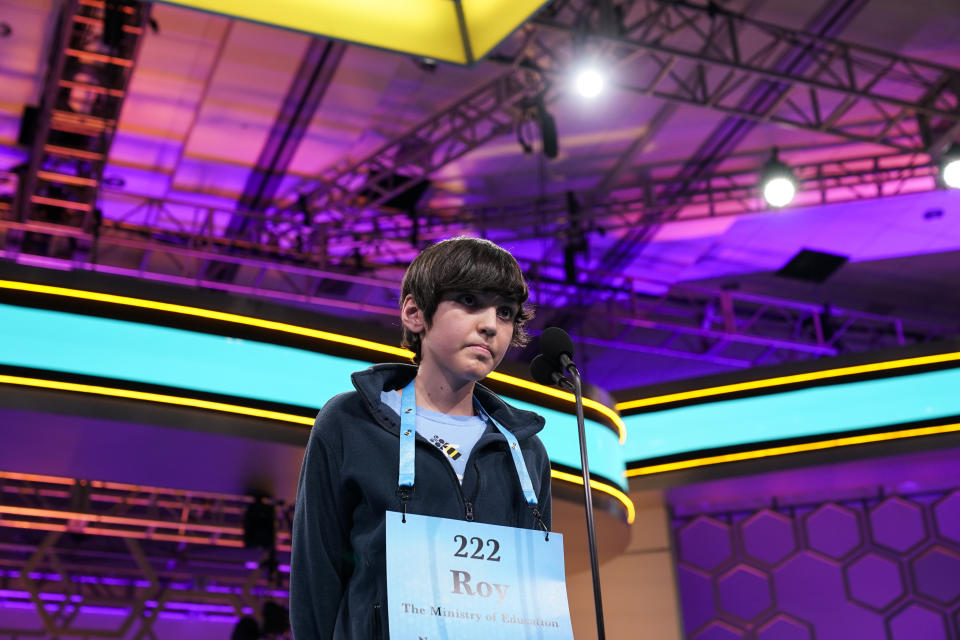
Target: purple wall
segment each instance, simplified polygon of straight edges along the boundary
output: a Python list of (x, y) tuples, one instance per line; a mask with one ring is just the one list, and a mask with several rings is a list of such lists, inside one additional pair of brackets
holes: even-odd
[(841, 501), (822, 501), (800, 505), (675, 516), (672, 523), (685, 637), (698, 640), (754, 639), (759, 640), (870, 640), (875, 639), (960, 640), (960, 489)]

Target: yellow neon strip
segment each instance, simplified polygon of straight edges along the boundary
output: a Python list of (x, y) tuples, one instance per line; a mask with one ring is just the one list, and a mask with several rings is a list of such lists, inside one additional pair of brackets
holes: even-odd
[(101, 395), (154, 402), (212, 410), (305, 425), (313, 425), (313, 418), (243, 406), (183, 397), (91, 385), (5, 375), (0, 375), (0, 383)]
[[(591, 488), (608, 494), (612, 496), (622, 503), (625, 507), (627, 512), (627, 520), (628, 524), (632, 524), (636, 516), (635, 508), (629, 497), (622, 491), (612, 486), (598, 481), (594, 479), (590, 479), (590, 484)], [(556, 479), (569, 482), (583, 486), (583, 477), (554, 469), (551, 469), (551, 476)]]
[(954, 424), (915, 428), (891, 432), (846, 437), (815, 442), (791, 445), (707, 457), (630, 469), (626, 473), (626, 477), (637, 477), (673, 471), (754, 459), (870, 443), (957, 432), (960, 431), (960, 422)]
[(75, 298), (156, 310), (262, 328), (314, 338), (408, 358), (413, 355), (410, 351), (371, 341), (295, 325), (195, 307), (116, 295), (46, 285), (0, 280), (0, 287), (9, 289)]
[[(90, 385), (5, 375), (0, 374), (0, 384), (13, 384), (17, 385), (101, 395), (193, 407), (271, 419), (307, 425), (312, 425), (314, 420), (310, 418), (242, 406), (167, 395)], [(629, 524), (635, 520), (635, 509), (628, 496), (618, 489), (591, 479), (590, 484), (592, 488), (611, 495), (625, 505)], [(581, 485), (583, 485), (582, 477), (551, 469), (551, 477)]]
[[(53, 286), (4, 280), (0, 280), (0, 288), (67, 297), (162, 311), (273, 330), (347, 345), (410, 359), (414, 354), (408, 350), (376, 342), (295, 325), (195, 307), (136, 298)], [(504, 383), (575, 403), (573, 394), (558, 390), (494, 371), (487, 377)], [(583, 404), (610, 418), (617, 427), (621, 445), (626, 441), (626, 427), (619, 415), (608, 407), (586, 397)]]
[[(571, 393), (498, 372), (491, 372), (487, 378), (533, 391), (567, 401), (575, 404), (575, 396)], [(583, 405), (595, 410), (610, 419), (617, 428), (620, 444), (624, 444), (626, 439), (626, 427), (621, 417), (612, 409), (590, 398), (583, 398)]]
[(956, 361), (960, 360), (960, 352), (949, 353), (909, 358), (884, 362), (852, 366), (807, 373), (791, 375), (688, 391), (616, 403), (616, 410), (623, 411), (639, 408), (748, 390), (758, 389), (879, 371)]

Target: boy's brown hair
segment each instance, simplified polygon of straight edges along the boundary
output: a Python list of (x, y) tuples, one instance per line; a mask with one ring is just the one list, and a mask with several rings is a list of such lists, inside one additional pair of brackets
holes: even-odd
[[(529, 296), (528, 287), (516, 259), (506, 250), (487, 240), (462, 236), (439, 242), (423, 250), (408, 267), (402, 283), (400, 305), (411, 294), (417, 306), (423, 312), (425, 321), (429, 328), (442, 296), (453, 291), (472, 291), (498, 294), (518, 305), (518, 312), (514, 319), (512, 346), (524, 346), (530, 338), (523, 327), (533, 316), (533, 311), (526, 303)], [(421, 336), (403, 327), (401, 345), (414, 351), (413, 362), (419, 364), (421, 353)]]

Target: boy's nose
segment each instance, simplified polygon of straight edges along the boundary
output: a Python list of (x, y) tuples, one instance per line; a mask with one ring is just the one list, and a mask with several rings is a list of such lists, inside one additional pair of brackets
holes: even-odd
[(497, 330), (497, 310), (495, 306), (490, 306), (483, 309), (480, 314), (479, 323), (479, 330), (490, 335), (494, 335)]

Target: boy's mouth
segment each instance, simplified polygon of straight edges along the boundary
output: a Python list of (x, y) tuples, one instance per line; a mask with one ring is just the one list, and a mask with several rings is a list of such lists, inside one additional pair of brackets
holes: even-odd
[(485, 345), (481, 344), (470, 344), (467, 348), (478, 350), (482, 350), (485, 354), (491, 358), (493, 358), (493, 353), (491, 349)]

